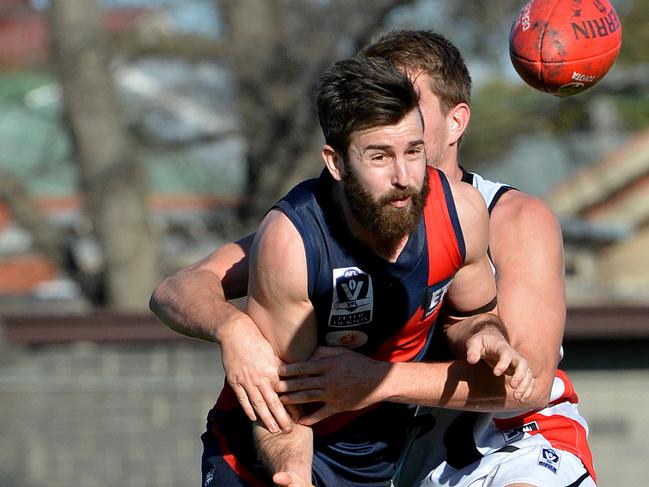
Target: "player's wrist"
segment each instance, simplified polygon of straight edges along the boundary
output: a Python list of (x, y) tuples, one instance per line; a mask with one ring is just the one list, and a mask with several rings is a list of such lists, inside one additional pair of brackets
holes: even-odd
[(475, 320), (471, 329), (471, 336), (474, 336), (482, 332), (495, 332), (499, 334), (509, 343), (509, 335), (506, 327), (502, 320), (497, 315), (490, 313), (484, 313), (475, 317)]
[(214, 327), (214, 334), (217, 341), (222, 345), (232, 340), (241, 341), (241, 337), (245, 334), (249, 336), (253, 336), (263, 338), (263, 336), (249, 316), (237, 308), (228, 304), (231, 308), (224, 312), (219, 320)]
[(407, 382), (408, 372), (404, 370), (407, 366), (406, 363), (398, 362), (393, 363), (387, 362), (376, 362), (376, 367), (375, 372), (380, 379), (377, 380), (377, 386), (370, 396), (373, 400), (372, 404), (380, 402), (403, 402), (402, 400), (405, 396), (401, 387)]

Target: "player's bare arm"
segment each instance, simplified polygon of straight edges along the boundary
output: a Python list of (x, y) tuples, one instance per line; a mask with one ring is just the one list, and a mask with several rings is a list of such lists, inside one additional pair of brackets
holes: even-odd
[[(303, 243), (296, 229), (286, 216), (278, 211), (271, 211), (265, 218), (256, 236), (251, 252), (247, 312), (280, 358), (288, 362), (308, 359), (317, 346), (317, 331), (314, 311), (308, 296), (306, 259)], [(311, 476), (312, 442), (312, 433), (309, 427), (298, 424), (288, 433), (272, 433), (260, 423), (256, 423), (253, 429), (259, 455), (270, 474), (293, 473), (309, 485)]]
[(189, 336), (219, 343), (226, 377), (248, 417), (252, 420), (260, 419), (271, 431), (288, 430), (292, 429), (292, 422), (274, 390), (278, 379), (277, 369), (281, 362), (249, 316), (226, 300), (246, 295), (248, 281), (248, 256), (254, 235), (250, 235), (236, 242), (225, 244), (205, 258), (167, 278), (154, 290), (149, 305), (156, 316), (174, 331)]
[(525, 356), (536, 378), (535, 392), (529, 400), (531, 408), (547, 405), (560, 354), (565, 322), (565, 296), (563, 250), (560, 226), (554, 214), (543, 201), (520, 192), (510, 191), (504, 195), (493, 210), (490, 221), (490, 249), (497, 271), (499, 314), (507, 327), (512, 345)]
[(247, 288), (247, 256), (252, 240), (251, 235), (236, 242), (226, 244), (208, 256), (166, 278), (154, 291), (150, 300), (150, 307), (157, 317), (173, 330), (185, 335), (219, 343), (221, 334), (230, 326), (234, 328), (237, 321), (230, 318), (237, 315), (237, 310), (225, 300), (244, 296)]

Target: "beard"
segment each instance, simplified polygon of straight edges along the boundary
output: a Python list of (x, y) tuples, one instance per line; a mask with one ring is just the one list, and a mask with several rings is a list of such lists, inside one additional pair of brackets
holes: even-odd
[[(343, 177), (344, 187), (344, 193), (352, 213), (358, 222), (377, 239), (379, 244), (387, 249), (394, 248), (405, 236), (410, 235), (415, 231), (421, 219), (426, 198), (429, 193), (429, 180), (427, 169), (421, 190), (411, 186), (403, 189), (394, 188), (381, 196), (378, 200), (374, 200), (370, 194), (362, 185), (354, 172), (350, 168)], [(400, 208), (392, 205), (393, 201), (405, 199), (411, 197), (409, 205)]]

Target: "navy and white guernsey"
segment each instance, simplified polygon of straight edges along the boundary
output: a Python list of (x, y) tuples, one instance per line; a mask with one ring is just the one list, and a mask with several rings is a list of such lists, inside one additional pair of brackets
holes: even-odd
[[(309, 297), (316, 313), (319, 345), (345, 346), (377, 360), (397, 362), (419, 360), (423, 356), (445, 293), (465, 257), (464, 241), (448, 181), (441, 171), (428, 167), (430, 191), (424, 207), (424, 216), (395, 263), (390, 263), (370, 252), (351, 237), (332, 198), (332, 179), (326, 171), (319, 178), (300, 183), (274, 207), (287, 215), (297, 229), (304, 243), (307, 261)], [(319, 486), (388, 486), (405, 443), (407, 429), (413, 415), (413, 408), (402, 404), (382, 403), (372, 408), (334, 415), (314, 426), (313, 484)], [(210, 450), (210, 465), (225, 464), (231, 473), (214, 471), (224, 478), (233, 473), (241, 480), (240, 485), (270, 485), (256, 462), (249, 432), (249, 422), (242, 413), (232, 389), (226, 384), (216, 405), (208, 416), (208, 433), (218, 440), (218, 448)]]

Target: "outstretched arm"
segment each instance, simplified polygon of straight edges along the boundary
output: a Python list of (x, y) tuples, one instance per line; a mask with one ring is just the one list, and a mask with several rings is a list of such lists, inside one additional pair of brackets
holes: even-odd
[(537, 382), (534, 394), (530, 401), (533, 408), (544, 407), (549, 401), (553, 382), (560, 355), (560, 350), (564, 329), (566, 311), (562, 238), (559, 223), (550, 209), (543, 201), (516, 191), (510, 191), (504, 195), (495, 207), (490, 218), (490, 250), (496, 269), (499, 305), (499, 314), (505, 323), (513, 346), (527, 358)]
[(235, 392), (247, 416), (252, 420), (260, 419), (271, 431), (288, 430), (292, 429), (292, 422), (274, 390), (279, 379), (277, 369), (281, 362), (250, 317), (226, 300), (245, 295), (248, 281), (248, 260), (253, 234), (234, 243), (225, 244), (207, 257), (167, 278), (155, 289), (150, 300), (150, 308), (157, 317), (174, 331), (189, 336), (220, 343), (223, 363), (228, 382)]
[[(312, 355), (317, 343), (317, 331), (314, 311), (308, 296), (306, 257), (303, 243), (296, 229), (283, 213), (273, 210), (265, 217), (255, 239), (251, 253), (247, 311), (280, 358), (287, 362), (306, 359)], [(313, 441), (311, 428), (297, 423), (289, 433), (273, 433), (257, 422), (253, 429), (259, 456), (271, 475), (295, 475), (306, 485), (310, 485)]]

